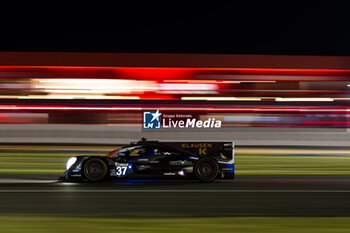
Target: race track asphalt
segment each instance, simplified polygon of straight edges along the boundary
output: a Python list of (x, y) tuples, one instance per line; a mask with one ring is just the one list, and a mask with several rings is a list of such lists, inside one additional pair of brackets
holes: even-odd
[(125, 181), (94, 183), (74, 183), (56, 182), (53, 175), (0, 175), (0, 214), (44, 214), (81, 215), (111, 215), (120, 217), (155, 216), (159, 217), (172, 216), (288, 216), (350, 216), (350, 176), (239, 176), (233, 181), (227, 180), (210, 183), (201, 183), (194, 181), (175, 181), (171, 180), (149, 181), (145, 180), (137, 181)]

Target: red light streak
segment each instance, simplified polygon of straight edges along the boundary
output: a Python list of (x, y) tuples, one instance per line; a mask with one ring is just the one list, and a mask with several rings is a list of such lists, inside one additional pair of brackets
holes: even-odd
[(323, 121), (325, 122), (319, 121), (315, 121), (317, 122), (303, 122), (300, 124), (305, 125), (330, 125), (334, 124), (341, 125), (345, 125), (350, 124), (350, 121)]
[[(313, 69), (277, 69), (255, 68), (198, 68), (194, 67), (190, 68), (178, 67), (102, 67), (52, 66), (0, 66), (0, 72), (16, 72), (27, 73), (24, 78), (38, 78), (37, 76), (33, 77), (30, 77), (31, 73), (42, 73), (44, 78), (56, 78), (60, 77), (65, 78), (96, 78), (100, 77), (141, 79), (148, 80), (180, 80), (193, 79), (194, 75), (201, 74), (212, 74), (255, 75), (259, 76), (270, 75), (309, 76), (328, 76), (332, 77), (337, 76), (350, 76), (350, 70)], [(9, 77), (1, 77), (5, 79)], [(304, 78), (303, 81), (307, 81)]]
[(94, 106), (86, 107), (62, 106), (48, 106), (20, 105), (0, 105), (0, 110), (18, 111), (25, 110), (31, 110), (35, 111), (48, 110), (48, 111), (55, 110), (69, 111), (73, 110), (84, 111), (134, 111), (153, 110), (158, 109), (162, 111), (180, 110), (183, 111), (210, 111), (245, 112), (294, 112), (301, 112), (299, 113), (308, 112), (316, 113), (319, 112), (326, 112), (347, 113), (349, 110), (345, 108), (274, 108), (240, 107), (234, 107), (230, 108), (226, 107), (206, 107), (186, 106), (182, 107), (164, 106), (144, 107), (122, 106), (100, 107), (92, 107)]

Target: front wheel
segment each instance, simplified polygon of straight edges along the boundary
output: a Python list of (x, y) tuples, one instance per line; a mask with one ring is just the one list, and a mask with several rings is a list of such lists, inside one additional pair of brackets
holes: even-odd
[(84, 177), (88, 180), (92, 182), (95, 182), (100, 181), (104, 179), (107, 173), (107, 166), (105, 162), (102, 159), (98, 158), (92, 158), (88, 160), (85, 163), (83, 167)]
[(194, 172), (196, 177), (199, 181), (206, 182), (210, 182), (214, 181), (217, 176), (219, 172), (219, 166), (215, 159), (207, 158), (202, 158), (197, 161), (194, 167)]

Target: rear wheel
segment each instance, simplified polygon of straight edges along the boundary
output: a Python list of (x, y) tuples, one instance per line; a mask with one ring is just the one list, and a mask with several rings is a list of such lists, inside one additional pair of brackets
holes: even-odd
[(219, 166), (217, 162), (213, 159), (209, 158), (202, 158), (197, 161), (194, 168), (194, 172), (196, 177), (199, 181), (206, 182), (210, 182), (214, 181), (217, 176), (219, 172)]
[(89, 181), (94, 182), (100, 181), (104, 179), (107, 173), (107, 166), (105, 162), (101, 159), (97, 158), (92, 158), (88, 160), (87, 160), (83, 167), (84, 177), (89, 180)]

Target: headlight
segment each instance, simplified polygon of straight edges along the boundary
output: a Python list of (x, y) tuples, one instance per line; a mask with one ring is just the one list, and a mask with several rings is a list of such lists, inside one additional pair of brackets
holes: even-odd
[(76, 157), (71, 157), (67, 162), (66, 167), (67, 171), (77, 160), (77, 158)]

